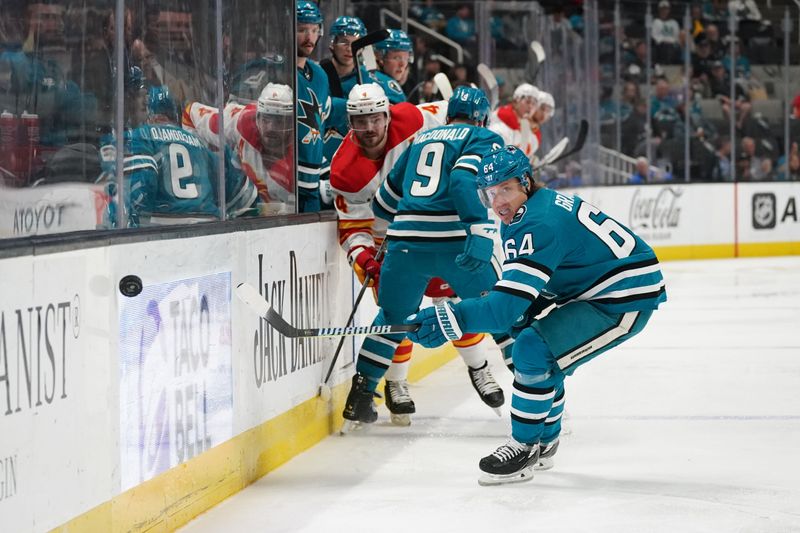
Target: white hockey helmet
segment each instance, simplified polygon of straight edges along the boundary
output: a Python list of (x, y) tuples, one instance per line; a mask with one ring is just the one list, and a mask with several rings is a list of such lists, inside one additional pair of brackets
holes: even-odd
[(262, 91), (257, 101), (257, 113), (270, 115), (291, 116), (295, 108), (294, 98), (292, 90), (288, 85), (272, 83), (268, 83)]
[(365, 84), (356, 84), (349, 93), (346, 108), (348, 116), (366, 115), (376, 113), (389, 113), (389, 102), (382, 87), (375, 83), (367, 83)]
[(539, 94), (539, 107), (545, 111), (544, 120), (546, 121), (551, 119), (554, 113), (555, 109), (555, 104), (553, 96), (547, 92), (541, 91)]
[(534, 101), (539, 102), (540, 92), (536, 87), (531, 84), (527, 83), (522, 83), (514, 90), (513, 95), (513, 99), (515, 100), (527, 98), (532, 98)]

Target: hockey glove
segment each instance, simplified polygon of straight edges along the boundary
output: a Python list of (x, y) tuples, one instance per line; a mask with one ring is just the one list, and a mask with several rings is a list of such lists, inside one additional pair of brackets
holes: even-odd
[(497, 227), (492, 223), (487, 223), (483, 224), (474, 224), (469, 227), (467, 238), (465, 244), (464, 252), (458, 255), (455, 261), (457, 266), (469, 272), (480, 272), (489, 265), (493, 252), (494, 242), (492, 238), (497, 232)]
[(375, 259), (376, 251), (375, 247), (368, 247), (360, 246), (350, 251), (348, 255), (349, 262), (363, 285), (368, 274), (370, 279), (368, 286), (377, 286), (380, 274), (381, 264)]
[(463, 335), (462, 329), (459, 323), (459, 311), (451, 302), (444, 302), (421, 310), (416, 314), (410, 316), (406, 319), (405, 324), (419, 324), (420, 328), (408, 334), (408, 339), (425, 347), (430, 348), (438, 347), (446, 342), (460, 339)]
[(333, 192), (329, 179), (320, 179), (319, 185), (320, 197), (321, 202), (322, 206), (327, 207), (331, 207), (334, 201)]

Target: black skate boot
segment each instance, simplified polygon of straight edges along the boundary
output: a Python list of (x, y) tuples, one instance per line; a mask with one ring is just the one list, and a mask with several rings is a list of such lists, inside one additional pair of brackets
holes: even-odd
[(358, 428), (361, 424), (368, 423), (374, 423), (377, 419), (377, 411), (373, 398), (375, 394), (368, 389), (368, 379), (363, 375), (358, 373), (353, 376), (352, 381), (351, 389), (346, 400), (343, 416), (346, 421), (342, 429), (342, 434)]
[(494, 409), (497, 415), (502, 416), (499, 409), (504, 403), (504, 393), (491, 374), (487, 360), (482, 367), (475, 369), (468, 366), (468, 370), (471, 382), (483, 402)]
[(546, 444), (540, 444), (540, 452), (538, 461), (534, 468), (536, 471), (548, 470), (552, 468), (554, 464), (553, 457), (556, 453), (559, 445), (559, 440), (558, 439)]
[(390, 417), (393, 424), (401, 426), (408, 426), (411, 422), (410, 414), (415, 413), (415, 405), (409, 393), (407, 380), (387, 381), (385, 382), (384, 393), (387, 408), (390, 412)]
[(539, 444), (527, 445), (510, 438), (507, 442), (499, 447), (491, 454), (481, 459), (479, 465), (482, 474), (478, 481), (480, 485), (494, 485), (527, 481), (532, 480), (534, 467), (538, 463), (539, 453)]

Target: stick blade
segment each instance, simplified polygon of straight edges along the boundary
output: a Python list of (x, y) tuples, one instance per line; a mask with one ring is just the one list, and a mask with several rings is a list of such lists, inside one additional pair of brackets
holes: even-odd
[(366, 35), (363, 37), (354, 41), (351, 46), (351, 49), (354, 56), (361, 49), (367, 46), (369, 46), (382, 41), (388, 38), (390, 34), (388, 29), (382, 28)]
[(237, 297), (245, 303), (253, 312), (266, 319), (269, 314), (271, 307), (267, 301), (258, 292), (253, 286), (247, 283), (240, 283), (235, 290)]
[(545, 51), (543, 47), (539, 42), (535, 40), (531, 42), (530, 47), (532, 52), (536, 58), (538, 63), (541, 64), (545, 61), (546, 57)]
[(434, 76), (433, 81), (442, 96), (442, 99), (449, 100), (453, 92), (451, 84), (446, 74), (440, 72)]

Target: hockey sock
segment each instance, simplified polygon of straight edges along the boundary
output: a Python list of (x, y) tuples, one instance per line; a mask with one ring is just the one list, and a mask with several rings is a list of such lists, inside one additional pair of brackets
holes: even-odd
[(482, 367), (487, 360), (485, 347), (481, 343), (485, 336), (484, 334), (465, 334), (460, 339), (451, 342), (461, 357), (468, 366), (474, 369)]
[(536, 443), (540, 441), (544, 430), (545, 422), (551, 410), (555, 396), (554, 387), (556, 379), (552, 376), (547, 378), (532, 385), (521, 384), (518, 378), (514, 380), (511, 405), (512, 435), (518, 442), (529, 443)]
[(404, 339), (400, 344), (396, 350), (391, 364), (384, 377), (388, 381), (400, 381), (407, 380), (408, 376), (413, 345), (408, 339)]
[(565, 403), (565, 398), (564, 383), (563, 380), (555, 386), (554, 395), (554, 399), (549, 413), (545, 421), (541, 438), (541, 442), (545, 443), (549, 443), (555, 440), (559, 437), (561, 430), (561, 424)]
[(510, 371), (514, 373), (514, 366), (512, 358), (512, 352), (515, 340), (507, 334), (503, 334), (501, 335), (491, 335), (502, 352), (505, 364)]

